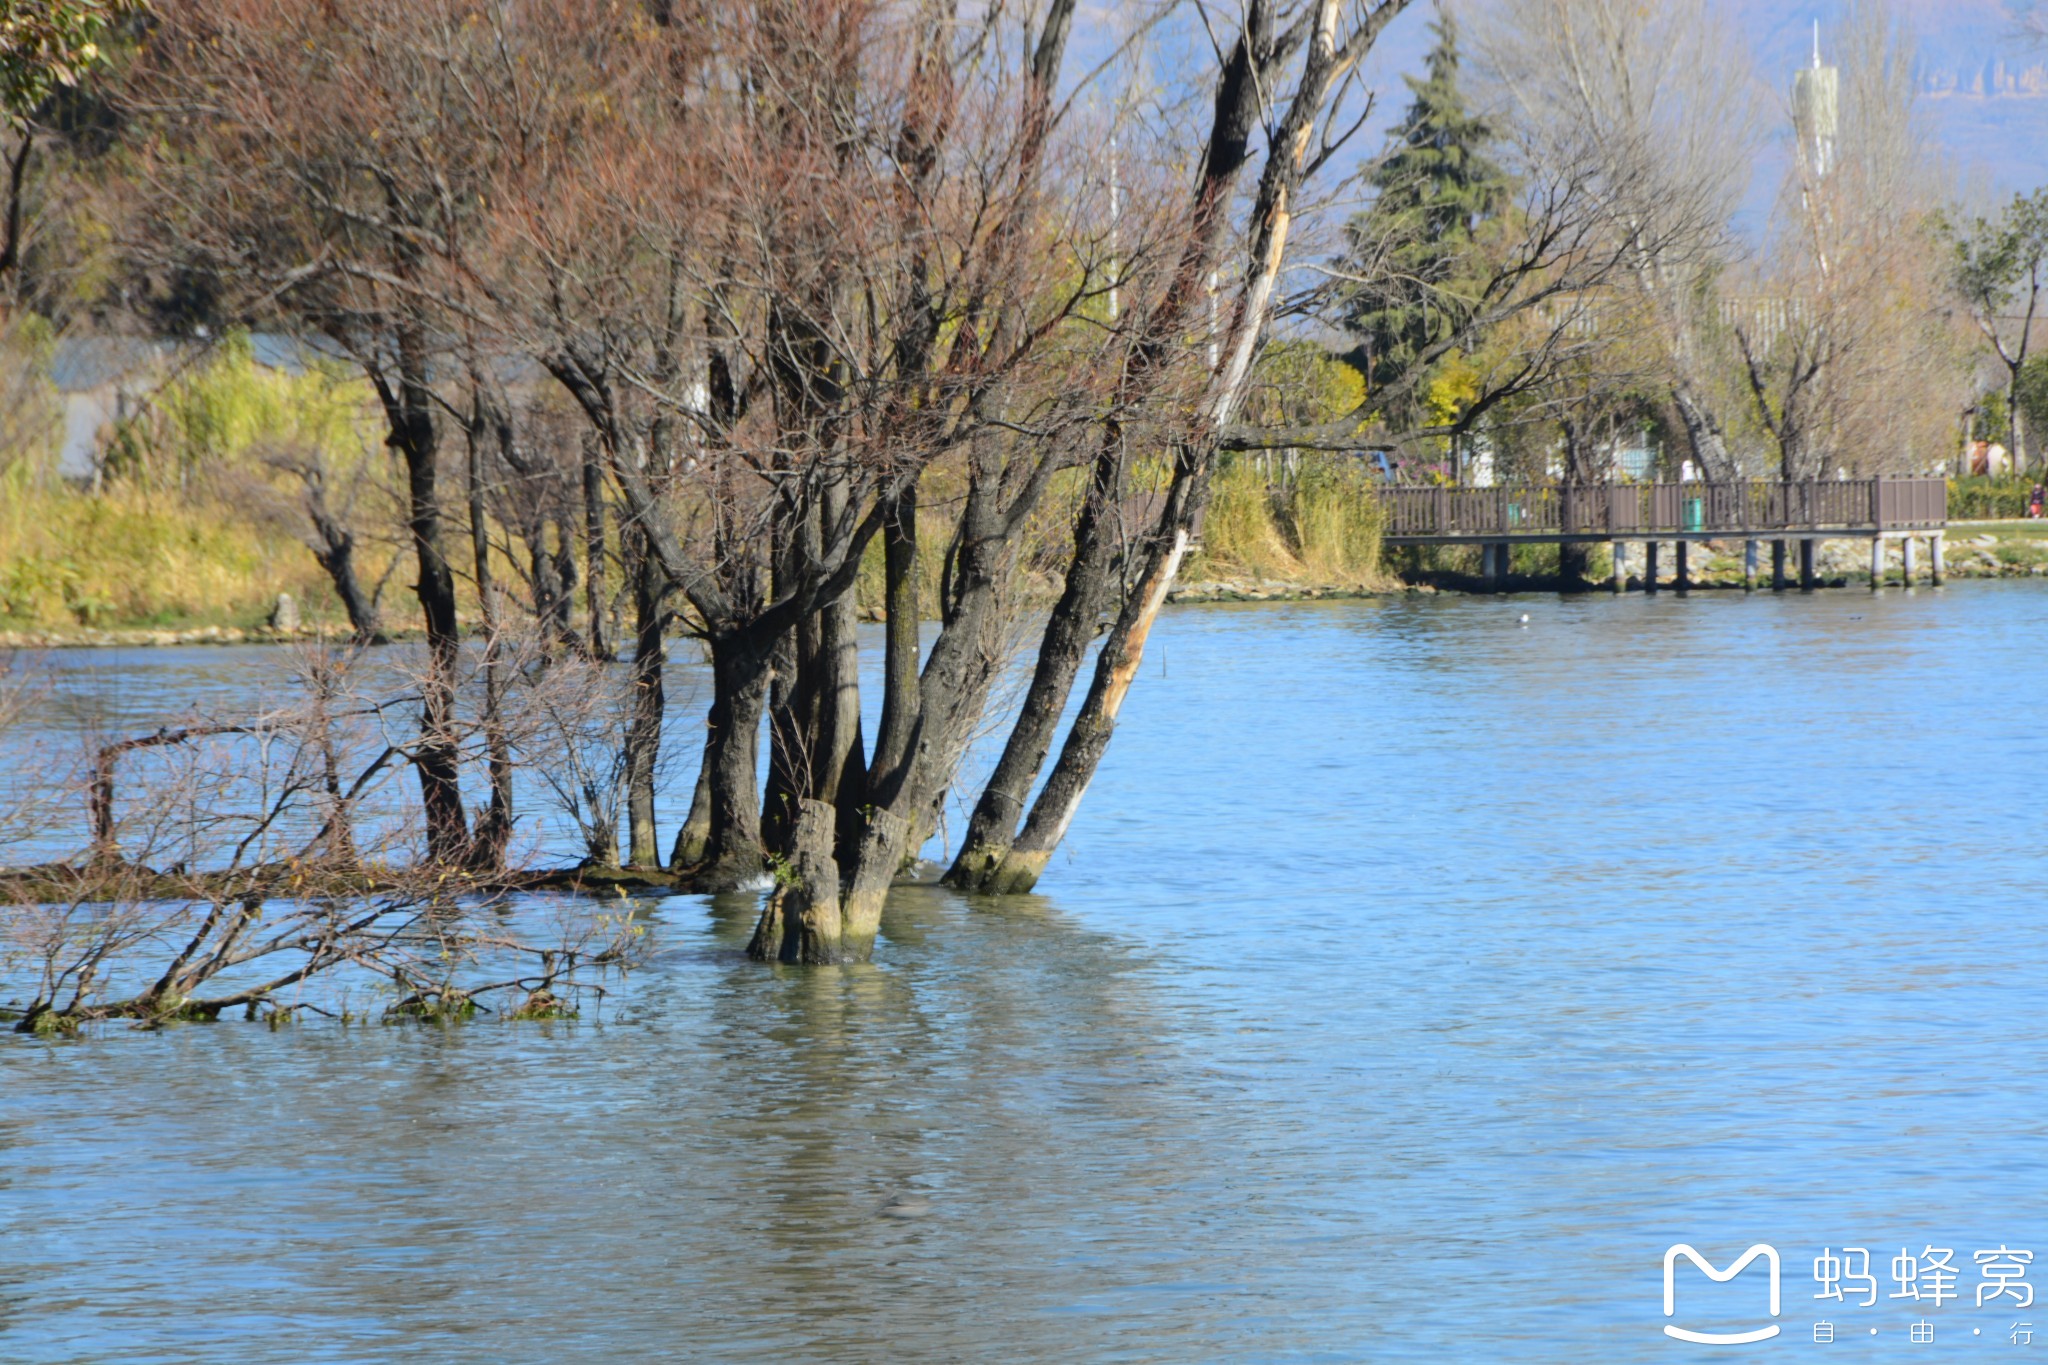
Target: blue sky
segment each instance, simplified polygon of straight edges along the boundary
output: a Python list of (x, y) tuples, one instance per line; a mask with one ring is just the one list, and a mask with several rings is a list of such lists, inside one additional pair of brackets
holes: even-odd
[[(2048, 32), (2048, 0), (1889, 0), (1888, 7), (1913, 46), (1918, 110), (1954, 194), (1971, 210), (1984, 210), (2006, 195), (2048, 183), (2048, 43), (2027, 35), (2020, 11), (2032, 8)], [(1711, 0), (1750, 49), (1752, 68), (1776, 107), (1777, 137), (1763, 149), (1735, 227), (1740, 236), (1759, 242), (1782, 186), (1790, 139), (1789, 94), (1794, 71), (1810, 62), (1816, 20), (1822, 28), (1824, 58), (1851, 4), (1859, 0)], [(1375, 119), (1352, 146), (1359, 157), (1374, 155), (1409, 101), (1401, 76), (1422, 71), (1436, 5), (1430, 0), (1419, 0), (1386, 30), (1363, 72), (1377, 96)], [(1138, 16), (1156, 12), (1166, 0), (1084, 0), (1074, 55), (1077, 71), (1101, 61)], [(1176, 48), (1207, 81), (1214, 71), (1191, 5), (1176, 8), (1153, 76), (1172, 87)], [(1206, 0), (1211, 19), (1227, 42), (1235, 7), (1230, 0)], [(1450, 0), (1454, 8), (1477, 12), (1500, 0)], [(1184, 108), (1192, 131), (1206, 111)], [(1468, 45), (1477, 16), (1466, 21)]]
[[(2002, 0), (1892, 0), (1890, 8), (1914, 42), (1916, 70), (1924, 86), (1918, 107), (1960, 188), (2009, 192), (2048, 182), (2048, 46), (2025, 36), (2017, 4)], [(1782, 98), (1788, 93), (1793, 71), (1810, 60), (1815, 20), (1822, 26), (1825, 57), (1827, 32), (1843, 20), (1848, 0), (1716, 0), (1734, 27), (1749, 42), (1758, 77)], [(1394, 22), (1383, 37), (1370, 66), (1387, 115), (1395, 118), (1406, 102), (1399, 75), (1420, 70), (1430, 41), (1428, 28), (1435, 6), (1423, 2)], [(1751, 196), (1752, 208), (1767, 207), (1780, 173), (1776, 166), (1763, 166)], [(2001, 66), (2016, 88), (1984, 93), (1980, 89)], [(2047, 19), (2048, 0), (2033, 0)]]

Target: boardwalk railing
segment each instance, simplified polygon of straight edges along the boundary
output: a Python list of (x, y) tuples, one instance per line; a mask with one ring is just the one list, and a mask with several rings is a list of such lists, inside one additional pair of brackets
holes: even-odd
[(1645, 538), (1657, 536), (1776, 535), (1820, 532), (1862, 534), (1942, 528), (1947, 519), (1947, 483), (1940, 478), (1870, 478), (1785, 483), (1769, 481), (1580, 486), (1507, 485), (1487, 488), (1390, 486), (1376, 490), (1387, 509), (1386, 541)]

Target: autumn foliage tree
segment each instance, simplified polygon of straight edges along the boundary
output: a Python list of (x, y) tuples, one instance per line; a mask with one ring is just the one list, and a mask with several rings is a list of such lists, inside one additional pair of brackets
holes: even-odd
[[(216, 281), (236, 318), (319, 337), (358, 366), (378, 396), (389, 445), (404, 466), (424, 651), (416, 735), (401, 747), (419, 781), (430, 862), (479, 872), (502, 856), (522, 754), (521, 681), (611, 653), (610, 610), (629, 612), (620, 748), (617, 771), (631, 864), (716, 890), (777, 872), (752, 948), (762, 958), (823, 962), (869, 952), (890, 884), (933, 832), (1019, 633), (1030, 574), (1051, 569), (1063, 587), (1042, 624), (1023, 701), (949, 876), (962, 887), (1015, 892), (1035, 884), (1092, 780), (1188, 542), (1285, 279), (1302, 192), (1347, 136), (1361, 59), (1406, 1), (1254, 0), (1219, 44), (1192, 180), (1177, 171), (1180, 132), (1081, 99), (1095, 74), (1069, 71), (1075, 0), (1029, 8), (786, 0), (691, 8), (597, 0), (371, 0), (343, 9), (269, 0), (165, 0), (128, 103), (155, 137), (136, 249)], [(665, 848), (658, 826), (665, 661), (675, 634), (702, 642), (714, 677), (692, 807)], [(867, 734), (860, 705), (855, 594), (866, 562), (879, 561), (885, 659), (879, 729)], [(471, 819), (463, 783), (472, 763), (487, 777), (488, 806)], [(1061, 722), (1097, 638), (1102, 642), (1071, 725)], [(1103, 207), (1112, 173), (1125, 189), (1114, 218)], [(589, 613), (572, 607), (579, 569)]]

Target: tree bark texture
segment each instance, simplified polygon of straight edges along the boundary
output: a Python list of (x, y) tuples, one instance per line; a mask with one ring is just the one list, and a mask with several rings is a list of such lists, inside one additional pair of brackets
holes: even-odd
[(629, 524), (621, 541), (627, 547), (626, 566), (634, 587), (636, 635), (632, 672), (631, 714), (625, 744), (625, 766), (628, 802), (629, 866), (656, 869), (662, 864), (655, 815), (655, 791), (665, 705), (665, 579), (647, 547), (643, 533)]
[(459, 663), (459, 637), (453, 574), (443, 549), (442, 513), (437, 486), (438, 437), (427, 380), (428, 346), (424, 327), (409, 324), (399, 328), (397, 384), (379, 383), (393, 442), (407, 466), (408, 520), (419, 569), (415, 589), (423, 613), (428, 649), (427, 670), (422, 680), (421, 734), (412, 758), (421, 786), (429, 858), (437, 863), (460, 864), (468, 854), (469, 831), (459, 780), (460, 757), (455, 712), (455, 694)]
[[(484, 488), (483, 457), (487, 409), (480, 401), (468, 430), (467, 498), (474, 571), (484, 635), (482, 724), (485, 736), (491, 794), (488, 806), (477, 818), (468, 861), (471, 868), (488, 872), (502, 870), (514, 820), (513, 760), (503, 714), (504, 668), (499, 595), (492, 575)], [(510, 441), (508, 424), (494, 428), (500, 439)]]
[(609, 637), (607, 622), (609, 605), (606, 600), (604, 473), (599, 435), (592, 433), (585, 436), (583, 450), (582, 477), (586, 603), (589, 618), (587, 645), (592, 660), (610, 663), (616, 656)]
[(756, 881), (763, 869), (758, 753), (759, 735), (768, 688), (768, 665), (772, 646), (743, 631), (710, 640), (714, 685), (705, 750), (708, 825), (696, 879), (705, 890), (739, 889)]
[(819, 965), (841, 962), (845, 949), (837, 865), (833, 850), (837, 835), (837, 810), (828, 803), (805, 798), (798, 804), (789, 854), (775, 889), (763, 911), (747, 953), (756, 960)]

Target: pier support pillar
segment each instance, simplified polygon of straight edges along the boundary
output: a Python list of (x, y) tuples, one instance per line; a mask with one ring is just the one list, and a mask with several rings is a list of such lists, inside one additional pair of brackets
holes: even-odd
[(1880, 535), (1873, 538), (1871, 542), (1870, 565), (1870, 584), (1872, 591), (1879, 591), (1883, 585), (1886, 570), (1885, 557), (1885, 539)]
[(1945, 580), (1945, 570), (1944, 555), (1945, 535), (1938, 533), (1930, 537), (1930, 582), (1935, 586), (1941, 586)]
[(1689, 559), (1690, 541), (1680, 540), (1675, 543), (1675, 591), (1681, 594), (1689, 592), (1691, 584), (1689, 569)]
[(1902, 585), (1908, 587), (1912, 586), (1917, 569), (1917, 539), (1908, 535), (1902, 543)]
[(1781, 538), (1772, 541), (1772, 591), (1783, 592), (1787, 585), (1786, 570), (1787, 548), (1786, 541)]
[(1654, 594), (1658, 591), (1660, 543), (1653, 540), (1645, 543), (1645, 566), (1643, 582), (1645, 593)]
[(1798, 566), (1801, 591), (1812, 592), (1816, 586), (1816, 541), (1812, 538), (1808, 537), (1799, 539)]
[(1611, 570), (1610, 581), (1611, 591), (1618, 594), (1625, 591), (1626, 577), (1626, 542), (1617, 540), (1611, 543)]
[(1745, 592), (1755, 591), (1759, 562), (1759, 545), (1755, 539), (1745, 540), (1743, 566), (1743, 587)]

